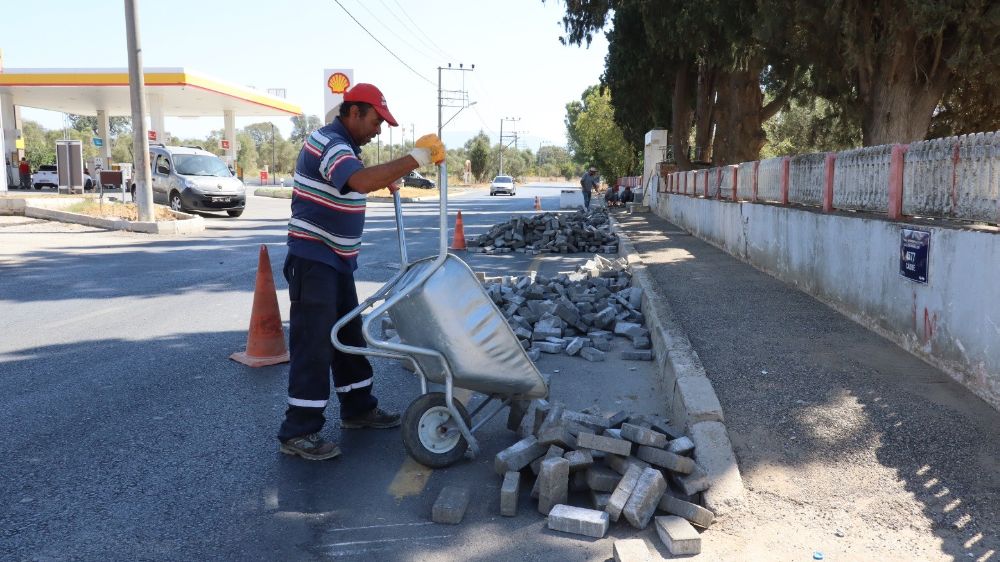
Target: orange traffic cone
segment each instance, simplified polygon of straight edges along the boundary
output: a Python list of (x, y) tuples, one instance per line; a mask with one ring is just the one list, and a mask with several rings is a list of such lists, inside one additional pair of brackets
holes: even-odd
[(539, 196), (535, 196), (534, 210), (538, 211), (542, 210)]
[(462, 215), (460, 209), (457, 214), (452, 245), (448, 248), (451, 250), (467, 250), (466, 245)]
[(251, 367), (259, 367), (289, 362), (289, 356), (285, 343), (281, 320), (267, 247), (263, 243), (260, 247), (258, 269), (256, 276), (254, 296), (246, 351), (232, 354), (229, 358)]

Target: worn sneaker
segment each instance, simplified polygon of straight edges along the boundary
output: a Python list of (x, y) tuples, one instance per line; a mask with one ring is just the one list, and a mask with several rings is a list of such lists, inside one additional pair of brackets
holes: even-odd
[(280, 443), (279, 450), (281, 453), (298, 456), (308, 460), (327, 460), (338, 456), (342, 453), (339, 448), (335, 443), (325, 440), (317, 433), (307, 435), (293, 438)]
[(350, 418), (343, 418), (341, 421), (341, 427), (345, 429), (376, 428), (381, 429), (397, 427), (401, 424), (399, 413), (393, 413), (387, 412), (379, 408), (374, 408), (365, 414)]

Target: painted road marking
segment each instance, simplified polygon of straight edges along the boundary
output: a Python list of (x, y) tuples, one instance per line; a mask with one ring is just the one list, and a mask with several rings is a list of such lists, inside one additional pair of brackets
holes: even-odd
[[(434, 470), (426, 467), (415, 461), (407, 455), (402, 465), (393, 478), (387, 490), (397, 501), (405, 497), (415, 496), (421, 494)], [(473, 391), (459, 388), (453, 388), (453, 397), (464, 405), (468, 404)]]

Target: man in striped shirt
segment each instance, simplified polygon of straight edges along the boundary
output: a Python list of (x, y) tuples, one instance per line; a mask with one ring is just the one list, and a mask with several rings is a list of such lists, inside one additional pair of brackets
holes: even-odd
[[(422, 136), (408, 156), (367, 168), (361, 163), (361, 147), (381, 132), (381, 125), (398, 126), (381, 92), (371, 84), (358, 83), (346, 92), (337, 119), (307, 136), (296, 163), (284, 274), (288, 284), (291, 303), (290, 322), (290, 358), (288, 407), (278, 436), (280, 452), (313, 460), (325, 460), (341, 454), (338, 446), (319, 435), (325, 421), (324, 411), (330, 396), (331, 370), (343, 428), (390, 428), (400, 425), (400, 415), (382, 410), (372, 393), (373, 371), (367, 357), (343, 353), (331, 346), (330, 333), (335, 323), (359, 304), (354, 280), (365, 217), (366, 194), (388, 186), (394, 193), (399, 179), (418, 167), (441, 162), (445, 156), (444, 146), (435, 134)], [(360, 317), (343, 327), (339, 337), (348, 345), (365, 347)]]

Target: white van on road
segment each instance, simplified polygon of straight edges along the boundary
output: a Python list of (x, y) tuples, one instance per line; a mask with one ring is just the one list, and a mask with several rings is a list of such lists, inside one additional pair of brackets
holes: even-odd
[(159, 145), (150, 145), (150, 155), (152, 188), (154, 201), (168, 205), (175, 211), (224, 211), (231, 217), (239, 217), (245, 209), (246, 193), (244, 184), (236, 177), (219, 157), (198, 147), (182, 147)]

